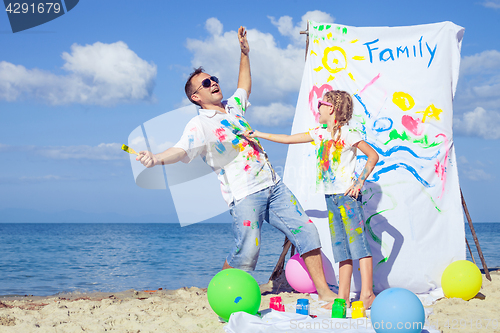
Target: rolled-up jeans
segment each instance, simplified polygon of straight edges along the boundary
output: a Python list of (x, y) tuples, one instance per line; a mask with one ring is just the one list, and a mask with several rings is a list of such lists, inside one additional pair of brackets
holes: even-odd
[(259, 256), (261, 241), (261, 228), (264, 221), (282, 231), (301, 255), (321, 247), (318, 231), (312, 221), (308, 218), (297, 199), (284, 183), (280, 180), (276, 184), (252, 194), (231, 204), (230, 211), (233, 218), (233, 231), (235, 244), (227, 258), (228, 264), (233, 267), (248, 271), (254, 270)]

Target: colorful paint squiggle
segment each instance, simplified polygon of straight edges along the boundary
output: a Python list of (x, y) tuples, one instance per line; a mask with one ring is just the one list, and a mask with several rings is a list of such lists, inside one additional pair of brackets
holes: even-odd
[(412, 96), (404, 92), (395, 92), (393, 95), (393, 103), (398, 106), (401, 110), (406, 111), (407, 111), (413, 108), (415, 104), (414, 100)]
[(404, 115), (402, 118), (402, 122), (403, 126), (409, 130), (412, 133), (417, 136), (419, 136), (423, 133), (424, 129), (423, 123), (419, 118), (415, 119), (412, 117), (408, 115)]
[(358, 235), (362, 233), (363, 229), (359, 227), (355, 228), (351, 225), (351, 221), (354, 216), (354, 211), (347, 202), (344, 207), (343, 205), (339, 207), (339, 209), (342, 219), (345, 231), (350, 243), (352, 243), (356, 240)]
[[(365, 228), (374, 241), (380, 245), (385, 251), (389, 251), (389, 248), (387, 244), (383, 243), (382, 239), (377, 236), (373, 230), (371, 224), (374, 217), (388, 211), (393, 210), (397, 207), (397, 204), (395, 199), (391, 194), (387, 193), (384, 193), (391, 199), (393, 207), (379, 211), (373, 214), (367, 218), (365, 224)], [(377, 266), (388, 261), (389, 257), (385, 257), (377, 263)], [(377, 194), (382, 194), (382, 192), (377, 192), (379, 193), (373, 193), (373, 195)]]
[[(423, 156), (421, 156), (417, 154), (410, 148), (406, 146), (395, 146), (391, 148), (386, 151), (383, 150), (374, 143), (371, 143), (372, 148), (376, 150), (378, 154), (383, 156), (384, 157), (388, 157), (395, 153), (403, 151), (407, 152), (413, 156), (414, 158), (426, 160), (432, 160), (439, 155), (439, 151), (434, 154), (434, 155), (429, 157)], [(366, 158), (366, 155), (362, 157)]]
[[(372, 85), (379, 79), (381, 74), (380, 73), (372, 79), (368, 84), (366, 84), (360, 92), (359, 95), (363, 94), (363, 93), (366, 89)], [(363, 58), (362, 60), (364, 60)]]
[(423, 113), (423, 115), (422, 122), (424, 123), (427, 117), (433, 118), (437, 120), (440, 120), (440, 114), (441, 114), (443, 110), (438, 108), (433, 105), (435, 104), (432, 104), (428, 106), (425, 111), (419, 111), (416, 113)]
[(319, 112), (317, 109), (317, 100), (322, 98), (324, 93), (333, 89), (331, 85), (327, 84), (323, 84), (323, 85), (319, 87), (319, 88), (315, 86), (314, 85), (309, 94), (309, 110), (312, 112), (315, 119), (316, 123), (319, 123)]
[(335, 237), (335, 233), (334, 220), (334, 215), (332, 211), (328, 210), (328, 214), (329, 226), (330, 233), (332, 237)]
[(403, 163), (397, 163), (390, 166), (383, 168), (382, 168), (373, 174), (373, 181), (377, 181), (380, 179), (380, 175), (400, 168), (408, 170), (421, 184), (428, 188), (430, 187), (434, 187), (436, 185), (430, 184), (420, 176), (416, 170), (411, 166), (407, 164)]
[(443, 142), (435, 142), (429, 143), (428, 135), (424, 135), (423, 138), (419, 139), (415, 139), (411, 137), (404, 131), (400, 134), (397, 130), (396, 128), (389, 133), (389, 140), (384, 143), (384, 145), (386, 145), (390, 142), (394, 140), (408, 141), (409, 142), (417, 144), (422, 148), (426, 149), (428, 148), (435, 147), (441, 144)]
[(368, 111), (366, 106), (363, 102), (361, 98), (358, 94), (354, 94), (355, 99), (356, 98), (363, 108), (366, 115), (367, 115), (370, 119), (371, 115)]
[(292, 194), (291, 201), (294, 206), (295, 206), (296, 210), (299, 214), (301, 216), (302, 216), (302, 212), (300, 211), (299, 206), (295, 197)]
[[(226, 151), (226, 149), (222, 143), (227, 137), (225, 130), (226, 129), (233, 133), (236, 137), (231, 141), (233, 148), (239, 151), (243, 152), (249, 144), (252, 149), (247, 151), (249, 152), (245, 156), (246, 160), (261, 161), (262, 157), (262, 153), (264, 150), (257, 139), (250, 140), (250, 141), (241, 135), (245, 130), (251, 130), (251, 128), (244, 118), (240, 116), (236, 115), (238, 122), (242, 127), (240, 127), (229, 121), (225, 119), (221, 121), (222, 128), (216, 129), (215, 134), (218, 140), (215, 144), (216, 152), (222, 153)], [(245, 171), (249, 171), (251, 166), (247, 165), (244, 168)]]
[(442, 190), (440, 196), (437, 197), (440, 198), (443, 196), (445, 190), (446, 178), (446, 167), (449, 151), (448, 145), (448, 141), (446, 135), (442, 134), (439, 134), (435, 136), (437, 137), (442, 136), (444, 137), (444, 143), (446, 152), (445, 155), (443, 163), (442, 162), (441, 164), (439, 160), (437, 160), (435, 165), (436, 169), (435, 168), (436, 173), (441, 180), (442, 182)]

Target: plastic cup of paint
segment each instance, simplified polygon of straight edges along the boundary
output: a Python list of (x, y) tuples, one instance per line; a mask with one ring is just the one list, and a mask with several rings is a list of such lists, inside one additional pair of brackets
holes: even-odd
[(352, 319), (354, 319), (366, 317), (366, 313), (363, 302), (361, 301), (356, 301), (352, 303)]
[(282, 300), (280, 296), (275, 296), (277, 297), (271, 297), (270, 299), (270, 303), (269, 308), (272, 309), (279, 311), (281, 310), (282, 302)]
[(305, 315), (309, 315), (309, 300), (307, 299), (298, 299), (297, 302), (296, 309), (296, 313), (297, 313)]
[(336, 299), (335, 299), (333, 304), (332, 307), (332, 311), (331, 318), (346, 318), (346, 302), (344, 299), (338, 298)]

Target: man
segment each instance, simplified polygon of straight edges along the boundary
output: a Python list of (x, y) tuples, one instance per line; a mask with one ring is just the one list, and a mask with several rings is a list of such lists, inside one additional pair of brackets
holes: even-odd
[(163, 152), (155, 155), (147, 151), (140, 151), (138, 158), (147, 168), (160, 164), (169, 164), (181, 161), (188, 163), (199, 155), (218, 173), (224, 199), (228, 203), (233, 220), (233, 229), (235, 245), (226, 259), (222, 269), (234, 267), (245, 270), (254, 270), (260, 250), (261, 227), (264, 220), (283, 232), (295, 246), (302, 257), (314, 282), (321, 300), (331, 301), (337, 296), (328, 288), (323, 271), (319, 236), (315, 226), (308, 218), (294, 196), (275, 172), (258, 140), (245, 137), (242, 133), (251, 129), (244, 117), (251, 89), (251, 80), (248, 43), (245, 29), (241, 26), (238, 31), (241, 53), (237, 91), (227, 101), (223, 101), (223, 96), (216, 77), (203, 72), (201, 66), (192, 73), (186, 83), (185, 92), (190, 101), (201, 107), (199, 114), (188, 123), (180, 140), (177, 144)]

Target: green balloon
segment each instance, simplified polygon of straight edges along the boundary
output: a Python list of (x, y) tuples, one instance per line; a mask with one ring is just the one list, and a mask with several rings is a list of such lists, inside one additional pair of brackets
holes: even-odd
[(261, 294), (259, 286), (255, 279), (247, 272), (237, 269), (232, 268), (223, 270), (216, 274), (211, 280), (207, 289), (207, 295), (208, 301), (211, 307), (216, 314), (228, 322), (231, 314), (235, 312), (243, 311), (253, 315), (257, 313), (259, 309), (261, 301)]

